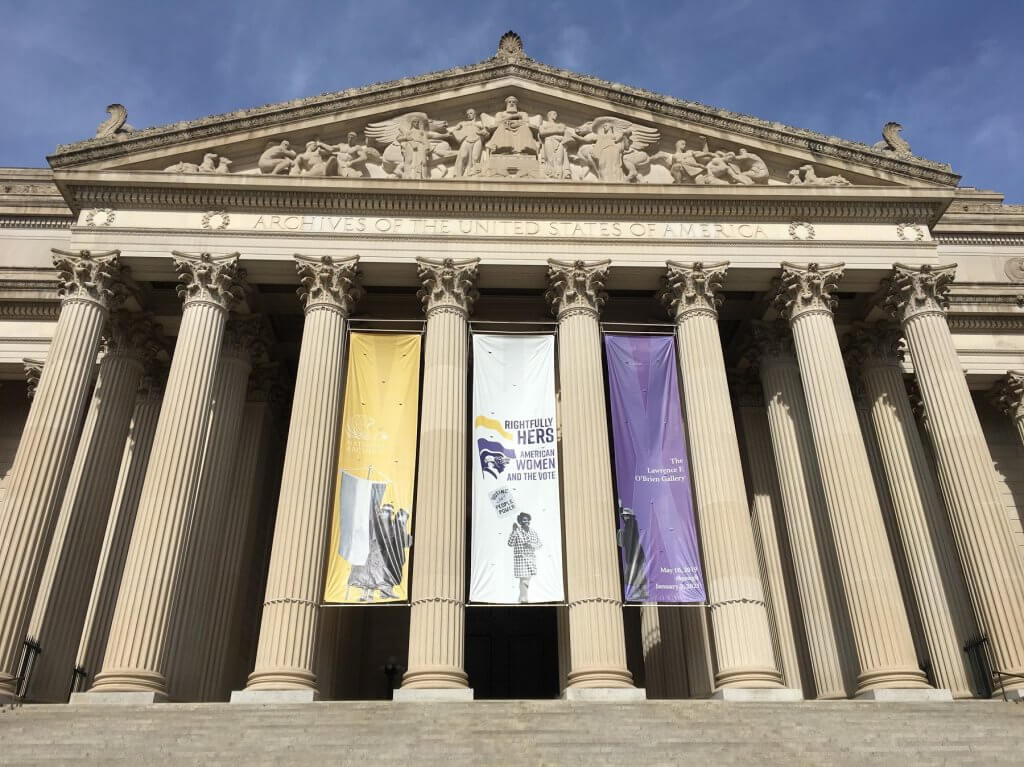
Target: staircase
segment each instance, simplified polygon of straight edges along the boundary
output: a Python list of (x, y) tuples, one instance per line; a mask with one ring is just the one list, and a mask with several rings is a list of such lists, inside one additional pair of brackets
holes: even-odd
[(840, 701), (781, 704), (667, 701), (625, 704), (546, 701), (477, 702), (469, 703), (330, 702), (301, 705), (160, 704), (148, 706), (28, 705), (0, 710), (0, 765), (226, 765), (246, 767), (261, 765), (477, 765), (606, 765), (646, 767), (661, 765), (741, 765), (748, 767), (815, 765), (995, 765), (1024, 763), (1024, 706), (993, 701), (917, 704)]

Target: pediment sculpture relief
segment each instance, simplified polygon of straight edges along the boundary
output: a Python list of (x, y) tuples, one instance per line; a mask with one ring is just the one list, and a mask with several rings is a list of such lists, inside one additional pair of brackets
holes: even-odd
[[(561, 121), (556, 110), (536, 115), (520, 109), (518, 96), (506, 96), (503, 109), (492, 114), (469, 108), (454, 126), (418, 110), (365, 125), (363, 141), (354, 130), (336, 145), (314, 137), (301, 150), (286, 139), (268, 143), (251, 172), (272, 175), (429, 180), (457, 178), (697, 185), (766, 185), (770, 183), (821, 186), (848, 186), (851, 182), (841, 175), (819, 176), (808, 163), (788, 171), (788, 176), (774, 178), (767, 162), (745, 147), (711, 149), (707, 139), (700, 135), (695, 146), (681, 138), (674, 141), (672, 151), (661, 148), (664, 142), (660, 129), (606, 114), (574, 126)], [(201, 163), (180, 162), (165, 168), (170, 173), (231, 173), (231, 159), (215, 153), (207, 153)]]

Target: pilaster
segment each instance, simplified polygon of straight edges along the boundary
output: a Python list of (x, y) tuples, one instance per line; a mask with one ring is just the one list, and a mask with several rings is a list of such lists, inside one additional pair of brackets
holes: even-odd
[(760, 574), (731, 403), (718, 324), (719, 291), (725, 280), (728, 262), (687, 264), (669, 261), (661, 297), (675, 323), (695, 495), (702, 540), (716, 662), (716, 687), (745, 687), (778, 688), (783, 686), (772, 648), (768, 614)]
[(41, 578), (48, 545), (75, 452), (77, 428), (84, 412), (101, 332), (110, 310), (119, 307), (128, 291), (118, 251), (95, 253), (83, 250), (77, 253), (55, 250), (53, 262), (58, 271), (61, 312), (11, 470), (11, 478), (0, 524), (0, 623), (0, 702), (16, 697), (19, 669), (29, 617)]
[(784, 262), (775, 300), (776, 307), (789, 322), (793, 334), (823, 488), (837, 552), (859, 665), (856, 694), (861, 695), (877, 688), (927, 688), (927, 681), (917, 665), (914, 647), (868, 459), (833, 322), (832, 310), (837, 302), (832, 295), (842, 275), (843, 264), (801, 266)]
[[(980, 630), (987, 636), (996, 669), (1024, 675), (1024, 565), (1011, 540), (988, 446), (973, 403), (945, 315), (949, 286), (955, 276), (955, 265), (913, 267), (897, 264), (887, 284), (884, 305), (901, 326), (912, 359), (934, 449), (939, 481)], [(1006, 690), (1024, 690), (1024, 679), (1006, 682)]]
[(416, 522), (417, 529), (416, 552), (413, 562), (408, 668), (403, 677), (401, 696), (409, 697), (408, 690), (444, 689), (467, 690), (468, 681), (464, 666), (466, 486), (468, 355), (468, 318), (477, 297), (476, 287), (479, 259), (420, 259), (416, 263), (422, 287), (419, 294), (427, 320), (424, 353), (423, 402), (428, 404), (421, 413)]

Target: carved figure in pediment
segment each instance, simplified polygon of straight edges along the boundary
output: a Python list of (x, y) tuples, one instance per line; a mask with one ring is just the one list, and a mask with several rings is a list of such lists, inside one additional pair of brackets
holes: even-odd
[(443, 176), (448, 170), (442, 166), (444, 162), (455, 157), (457, 153), (447, 141), (453, 137), (444, 121), (431, 121), (424, 112), (411, 112), (382, 122), (369, 124), (366, 129), (366, 136), (387, 147), (382, 155), (385, 171), (394, 177), (409, 179), (430, 179), (432, 167), (441, 167)]
[(379, 163), (381, 159), (379, 153), (374, 149), (358, 142), (358, 136), (357, 132), (349, 131), (345, 141), (337, 145), (323, 145), (334, 154), (336, 175), (345, 178), (359, 178), (364, 176), (365, 166), (368, 159), (376, 159)]
[(225, 174), (230, 172), (231, 161), (227, 157), (222, 157), (215, 153), (205, 153), (201, 163), (179, 162), (164, 169), (167, 172), (173, 172), (185, 174), (197, 173), (212, 174)]
[(538, 155), (539, 143), (535, 135), (539, 128), (541, 121), (540, 116), (531, 116), (519, 110), (517, 96), (508, 96), (505, 100), (506, 109), (496, 114), (492, 118), (486, 115), (481, 116), (485, 124), (494, 122), (494, 131), (486, 146), (493, 154), (523, 154)]
[(289, 140), (283, 140), (278, 144), (270, 143), (258, 159), (258, 166), (261, 173), (275, 175), (288, 175), (294, 164), (296, 152), (290, 148)]
[(758, 155), (751, 153), (744, 147), (740, 147), (730, 161), (738, 170), (739, 176), (747, 180), (743, 183), (758, 185), (767, 185), (769, 178), (769, 170), (767, 165)]
[(707, 162), (705, 174), (698, 179), (698, 184), (711, 185), (728, 185), (733, 184), (750, 185), (754, 182), (740, 173), (738, 166), (734, 165), (735, 153), (717, 150)]
[(541, 142), (540, 162), (544, 175), (549, 178), (560, 180), (572, 178), (567, 145), (576, 142), (579, 137), (574, 129), (564, 123), (558, 122), (558, 113), (551, 109), (539, 126), (539, 135)]
[(796, 169), (790, 170), (788, 174), (790, 185), (831, 186), (839, 187), (852, 186), (851, 182), (841, 175), (836, 175), (825, 177), (818, 177), (812, 165), (806, 164)]
[(289, 175), (296, 176), (312, 176), (319, 177), (335, 175), (337, 170), (337, 159), (333, 153), (333, 147), (322, 142), (318, 138), (306, 142), (305, 151), (298, 155), (289, 171)]
[(490, 135), (490, 130), (477, 115), (476, 110), (471, 108), (466, 110), (465, 115), (466, 119), (458, 123), (450, 130), (451, 134), (460, 143), (454, 166), (454, 174), (457, 177), (473, 176), (481, 174), (484, 149), (484, 140)]
[(603, 182), (637, 182), (640, 170), (651, 162), (646, 147), (660, 140), (660, 133), (655, 129), (610, 116), (601, 116), (579, 127), (576, 133), (583, 145), (576, 156), (588, 165), (593, 173)]
[(706, 138), (700, 135), (702, 146), (701, 150), (687, 149), (687, 142), (682, 139), (676, 141), (674, 153), (658, 152), (652, 159), (667, 165), (675, 183), (680, 184), (694, 184), (699, 183), (698, 179), (706, 173), (706, 166), (715, 155), (709, 151)]

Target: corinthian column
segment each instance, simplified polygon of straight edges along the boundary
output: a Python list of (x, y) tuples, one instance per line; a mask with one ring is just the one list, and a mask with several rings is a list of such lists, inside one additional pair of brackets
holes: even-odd
[[(437, 697), (439, 688), (451, 691), (439, 694), (445, 698), (472, 699), (464, 667), (464, 633), (467, 407), (468, 353), (467, 319), (477, 295), (474, 287), (479, 259), (420, 259), (416, 262), (423, 287), (419, 294), (426, 313), (426, 346), (424, 356), (423, 401), (420, 430), (419, 465), (417, 480), (416, 552), (413, 567), (408, 670), (404, 674), (402, 688), (394, 694), (396, 700)], [(416, 693), (416, 689), (433, 689), (431, 695)]]
[(19, 667), (27, 625), (40, 581), (47, 548), (75, 450), (78, 425), (84, 411), (102, 328), (110, 310), (122, 302), (125, 292), (118, 250), (96, 255), (84, 250), (76, 254), (54, 250), (54, 264), (58, 271), (62, 306), (44, 369), (25, 424), (11, 471), (11, 479), (0, 522), (0, 633), (0, 703), (17, 695)]
[(1017, 430), (1022, 442), (1024, 442), (1024, 372), (1018, 371), (1009, 371), (1005, 377), (998, 382), (994, 394), (995, 403), (999, 409), (1011, 419)]
[[(945, 317), (946, 297), (955, 272), (955, 265), (917, 268), (897, 264), (888, 285), (885, 306), (900, 324), (907, 342), (928, 420), (941, 487), (979, 626), (987, 637), (997, 670), (1024, 675), (1024, 564), (1011, 539), (989, 451)], [(1018, 697), (1024, 696), (1024, 677), (1005, 681), (994, 679), (997, 695), (1003, 687)]]
[(767, 588), (768, 608), (777, 663), (785, 685), (790, 688), (803, 690), (796, 632), (800, 630), (798, 603), (790, 603), (790, 596), (797, 597), (796, 589), (791, 586), (794, 580), (793, 557), (784, 524), (775, 467), (761, 387), (758, 382), (741, 379), (734, 382), (737, 406), (746, 451), (750, 496), (751, 520), (763, 580)]
[(165, 676), (174, 607), (180, 595), (175, 590), (181, 579), (189, 529), (199, 483), (213, 384), (227, 312), (238, 302), (243, 291), (244, 272), (237, 267), (238, 254), (215, 257), (205, 252), (199, 256), (174, 252), (174, 263), (179, 279), (178, 293), (185, 301), (162, 407), (159, 417), (101, 671), (97, 674), (93, 688), (82, 696), (83, 703), (125, 699), (124, 693), (136, 693), (139, 701), (163, 700), (167, 692)]
[(250, 674), (246, 691), (232, 693), (233, 703), (275, 699), (310, 701), (318, 697), (314, 667), (324, 575), (324, 558), (337, 467), (336, 463), (342, 406), (347, 317), (363, 291), (358, 285), (358, 256), (341, 259), (295, 255), (300, 287), (297, 292), (304, 307), (305, 317), (299, 360), (254, 671)]
[(547, 298), (558, 321), (558, 339), (564, 506), (570, 660), (565, 696), (572, 700), (595, 694), (579, 691), (588, 688), (621, 688), (615, 696), (643, 698), (643, 691), (637, 691), (627, 667), (615, 526), (615, 500), (612, 485), (602, 354), (598, 316), (607, 296), (603, 289), (609, 262), (566, 262), (549, 260)]
[(82, 676), (82, 689), (88, 688), (104, 657), (111, 622), (130, 541), (161, 404), (165, 371), (156, 372), (152, 370), (144, 377), (135, 401), (129, 432), (122, 453), (116, 484), (87, 608), (75, 662), (76, 673)]
[(43, 702), (66, 702), (93, 575), (95, 571), (118, 474), (118, 463), (111, 459), (122, 451), (130, 424), (136, 391), (146, 365), (161, 348), (160, 327), (148, 316), (119, 311), (111, 316), (104, 334), (103, 352), (91, 403), (80, 438), (77, 452), (64, 496), (27, 634), (42, 648), (28, 688), (28, 699)]
[[(913, 642), (866, 451), (831, 312), (836, 302), (831, 295), (842, 274), (842, 265), (802, 267), (784, 262), (775, 305), (791, 325), (824, 492), (835, 541), (859, 666), (856, 695), (869, 698), (934, 696), (917, 664)], [(885, 688), (902, 688), (904, 693), (882, 693)]]
[[(719, 295), (727, 270), (727, 262), (711, 264), (669, 262), (662, 299), (676, 323), (676, 334), (694, 484), (701, 533), (716, 659), (716, 697), (731, 698), (728, 688), (782, 688), (782, 680), (775, 663), (767, 611), (749, 513), (736, 429), (734, 423), (718, 324)], [(792, 690), (789, 698), (802, 699), (802, 694)], [(779, 692), (759, 693), (778, 699)]]
[(792, 338), (784, 322), (777, 325), (757, 324), (754, 329), (761, 380), (786, 526), (788, 531), (803, 616), (816, 697), (820, 699), (840, 699), (848, 697), (855, 684), (849, 622), (838, 564), (835, 544), (817, 460), (811, 427)]
[(930, 663), (937, 683), (958, 698), (973, 697), (969, 671), (962, 646), (976, 634), (976, 626), (945, 510), (936, 488), (906, 390), (900, 365), (900, 331), (890, 325), (881, 324), (873, 327), (861, 327), (851, 338), (851, 349), (847, 356), (858, 366), (890, 494), (915, 600), (918, 606)]
[(201, 675), (211, 649), (209, 620), (213, 617), (210, 610), (218, 584), (217, 567), (227, 548), (226, 534), (237, 535), (237, 531), (227, 526), (228, 508), (227, 490), (232, 477), (228, 468), (234, 465), (248, 381), (254, 356), (262, 354), (265, 349), (262, 318), (255, 316), (229, 319), (226, 325), (212, 396), (212, 410), (204, 452), (202, 474), (190, 528), (186, 558), (178, 588), (180, 598), (175, 611), (167, 668), (170, 696), (176, 700), (200, 701)]

